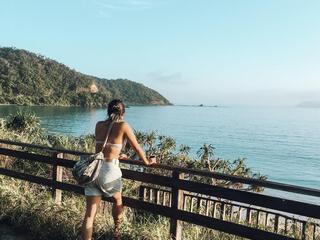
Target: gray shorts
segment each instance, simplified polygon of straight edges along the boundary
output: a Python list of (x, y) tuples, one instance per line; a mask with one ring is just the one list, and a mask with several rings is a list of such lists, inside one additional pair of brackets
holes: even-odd
[(99, 196), (112, 197), (115, 193), (123, 191), (122, 190), (122, 180), (123, 179), (119, 178), (109, 183), (105, 183), (101, 186), (94, 182), (89, 185), (85, 187), (85, 195), (88, 196)]
[(121, 177), (122, 175), (121, 170), (119, 167), (119, 163), (118, 159), (114, 159), (114, 160), (108, 162), (104, 161), (101, 167), (99, 174), (97, 178), (94, 182), (90, 184), (85, 187), (85, 195), (88, 196), (101, 196), (112, 197), (115, 193), (123, 191), (122, 190), (122, 181)]

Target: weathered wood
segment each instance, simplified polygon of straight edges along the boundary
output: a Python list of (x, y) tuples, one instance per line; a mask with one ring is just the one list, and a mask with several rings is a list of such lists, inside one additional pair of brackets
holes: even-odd
[(52, 196), (54, 199), (55, 203), (59, 205), (61, 204), (62, 196), (62, 192), (61, 190), (56, 188), (57, 182), (62, 182), (63, 169), (60, 165), (59, 167), (56, 160), (58, 158), (63, 158), (63, 153), (58, 153), (56, 152), (52, 154), (52, 192)]
[(320, 219), (320, 206), (318, 205), (301, 202), (293, 200), (285, 199), (277, 197), (273, 197), (265, 195), (249, 192), (237, 191), (239, 190), (225, 188), (202, 183), (194, 182), (186, 180), (178, 180), (173, 182), (170, 177), (161, 176), (147, 173), (138, 172), (126, 169), (123, 169), (123, 177), (129, 179), (151, 183), (163, 186), (179, 188), (179, 189), (217, 197), (230, 200), (272, 209), (285, 212), (316, 218)]
[(183, 199), (183, 208), (182, 208), (185, 212), (187, 209), (187, 200), (188, 196), (184, 194)]
[(209, 213), (209, 206), (210, 208), (209, 203), (209, 201), (207, 200), (205, 200), (205, 212), (204, 213), (207, 217)]
[[(182, 238), (182, 222), (177, 219), (179, 218), (175, 217), (170, 219), (170, 237), (176, 240), (181, 240)], [(178, 188), (172, 188), (171, 199), (171, 208), (174, 210), (178, 210), (183, 209), (183, 191), (182, 191)], [(175, 181), (179, 179), (183, 178), (184, 174), (176, 171), (175, 170), (172, 174), (172, 181)]]
[(213, 218), (216, 218), (217, 210), (217, 208), (218, 202), (214, 202), (213, 213)]
[(275, 217), (275, 226), (274, 224), (275, 228), (275, 233), (278, 233), (279, 231), (279, 217), (277, 214)]
[(10, 149), (0, 148), (0, 154), (3, 155), (20, 158), (25, 160), (29, 160), (37, 162), (39, 162), (51, 165), (53, 160), (55, 160), (57, 164), (57, 165), (69, 168), (72, 168), (76, 162), (77, 161), (72, 160), (59, 158), (51, 156), (47, 156), (39, 154), (31, 153), (23, 151), (14, 150)]
[[(262, 180), (231, 175), (213, 172), (202, 170), (198, 170), (179, 167), (175, 167), (161, 164), (158, 164), (151, 167), (153, 168), (174, 171), (178, 171), (182, 173), (195, 175), (200, 176), (208, 177), (235, 182), (246, 184), (259, 186), (268, 188), (273, 189), (302, 194), (311, 196), (315, 196), (320, 197), (320, 190), (318, 189), (311, 188), (298, 186), (287, 184), (270, 181)], [(138, 165), (144, 165), (141, 162), (133, 160), (126, 160), (122, 163)]]
[(306, 238), (306, 223), (304, 222), (302, 222), (302, 240), (305, 240)]
[(270, 221), (270, 216), (268, 212), (266, 212), (266, 225), (264, 226), (268, 226)]
[(257, 228), (259, 225), (260, 216), (260, 212), (261, 211), (257, 210), (256, 223)]
[(166, 200), (165, 195), (166, 197), (166, 192), (163, 192), (163, 194), (162, 205), (165, 206), (166, 204)]
[(155, 202), (156, 204), (160, 204), (160, 190), (156, 190), (156, 197)]
[(250, 239), (261, 240), (271, 239), (274, 240), (295, 240), (289, 237), (280, 235), (249, 227), (230, 222), (223, 221), (219, 219), (214, 219), (210, 217), (205, 216), (194, 213), (187, 212), (182, 210), (173, 210), (172, 208), (168, 207), (140, 201), (132, 198), (123, 197), (123, 202), (125, 206), (131, 207), (147, 211), (167, 217), (172, 218), (176, 218), (179, 220), (191, 223), (210, 228), (225, 232), (232, 234)]
[(284, 230), (286, 235), (288, 233), (287, 228), (288, 224), (288, 220), (289, 219), (285, 218), (285, 223)]
[(220, 217), (223, 221), (225, 218), (225, 203), (223, 202), (221, 202), (220, 209)]
[(195, 197), (191, 197), (190, 202), (190, 212), (193, 212), (193, 207), (194, 209), (193, 205), (194, 207), (194, 198), (196, 201), (196, 198)]
[(239, 207), (239, 212), (237, 218), (237, 222), (240, 223), (241, 222), (241, 218), (242, 210), (244, 208)]
[(15, 171), (3, 168), (0, 167), (0, 174), (18, 179), (23, 180), (34, 183), (50, 187), (52, 187), (52, 180), (47, 178), (36, 176), (28, 174)]
[(247, 224), (251, 224), (251, 208), (247, 208), (246, 215), (246, 221), (249, 223)]
[(267, 213), (264, 211), (262, 212), (264, 217), (263, 218), (263, 225), (265, 228), (267, 221)]
[(141, 185), (139, 188), (139, 199), (140, 201), (144, 201), (145, 197), (144, 198), (145, 194), (145, 187)]
[(55, 152), (68, 153), (74, 155), (83, 155), (85, 154), (90, 155), (93, 153), (86, 153), (81, 151), (67, 150), (69, 149), (56, 148), (40, 145), (25, 143), (12, 141), (8, 140), (0, 139), (0, 143), (4, 143), (10, 145), (26, 147), (36, 149), (40, 149), (50, 152), (48, 151)]
[[(192, 212), (191, 205), (202, 206), (204, 200), (205, 209), (211, 213), (206, 212), (205, 210), (204, 214), (208, 216), (214, 217), (214, 207), (210, 204), (214, 205), (214, 201), (208, 197), (204, 196), (198, 196), (191, 193), (185, 193), (183, 203), (183, 210)], [(269, 226), (272, 217), (276, 222), (278, 220), (275, 218), (281, 217), (285, 220), (290, 218), (286, 215), (280, 214), (281, 213), (270, 212), (256, 208), (254, 210), (257, 214), (255, 219), (256, 221), (256, 226), (259, 223), (264, 226)], [(229, 205), (225, 205), (225, 209), (232, 208), (231, 216), (230, 220), (236, 222), (241, 222), (242, 211), (245, 211), (245, 216), (246, 222), (250, 224), (251, 220), (250, 207), (231, 203)], [(294, 219), (297, 223), (293, 223), (293, 228), (298, 224), (297, 220), (298, 219)], [(234, 219), (233, 213), (236, 212), (236, 219)], [(146, 188), (152, 188), (155, 192), (157, 188), (150, 187)], [(276, 230), (277, 223), (275, 223), (274, 228)], [(301, 224), (305, 221), (299, 221)], [(202, 214), (203, 210), (199, 213)], [(238, 208), (235, 211), (234, 208)], [(201, 202), (199, 205), (199, 200)], [(221, 204), (221, 202), (218, 203)], [(192, 204), (191, 202), (192, 199)], [(220, 217), (221, 219), (221, 214)]]
[(67, 183), (61, 182), (57, 182), (56, 185), (57, 189), (59, 189), (65, 191), (73, 192), (79, 194), (84, 195), (84, 188), (81, 186)]
[(196, 197), (196, 212), (199, 213), (200, 213), (201, 199), (202, 198)]
[(254, 205), (281, 211), (315, 218), (320, 219), (320, 206), (318, 205), (302, 202), (275, 197), (249, 192), (237, 191), (239, 190), (225, 188), (201, 183), (184, 180), (179, 180), (169, 184), (180, 188), (180, 189), (188, 191), (195, 192), (211, 196), (219, 197), (225, 199)]
[(195, 182), (184, 180), (179, 180), (172, 182), (170, 177), (160, 176), (148, 173), (137, 172), (127, 169), (123, 169), (123, 177), (134, 180), (146, 182), (169, 187), (175, 187), (184, 190), (222, 198), (254, 205), (290, 213), (317, 218), (320, 218), (320, 206), (318, 205), (291, 200), (275, 197), (249, 192), (237, 191), (239, 190), (225, 188), (202, 183)]

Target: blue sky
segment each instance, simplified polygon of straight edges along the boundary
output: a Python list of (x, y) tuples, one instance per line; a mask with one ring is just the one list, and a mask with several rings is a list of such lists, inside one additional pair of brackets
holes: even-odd
[(101, 0), (35, 1), (0, 0), (0, 45), (26, 49), (59, 61), (83, 73), (105, 78), (127, 78), (144, 84), (157, 90), (176, 104), (266, 105), (294, 105), (303, 101), (320, 101), (320, 1), (316, 0), (223, 0), (217, 1), (211, 0)]

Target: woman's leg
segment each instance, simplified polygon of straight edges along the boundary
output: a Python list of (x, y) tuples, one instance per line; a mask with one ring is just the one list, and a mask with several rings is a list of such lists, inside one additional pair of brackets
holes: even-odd
[(117, 238), (120, 239), (120, 226), (123, 216), (123, 210), (122, 197), (121, 192), (118, 192), (113, 195), (114, 204), (113, 202), (113, 204), (112, 213), (114, 221), (115, 227), (115, 232), (114, 230), (116, 240)]
[(92, 237), (93, 227), (94, 220), (97, 213), (98, 208), (101, 201), (101, 196), (86, 196), (86, 211), (82, 227), (82, 240), (91, 240)]

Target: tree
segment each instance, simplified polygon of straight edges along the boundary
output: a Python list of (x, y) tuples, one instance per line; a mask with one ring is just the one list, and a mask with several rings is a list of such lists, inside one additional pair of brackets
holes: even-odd
[(214, 170), (212, 169), (210, 160), (214, 155), (214, 150), (215, 148), (210, 143), (209, 145), (205, 143), (197, 152), (198, 158), (199, 156), (201, 163), (205, 166), (206, 164), (210, 171)]

